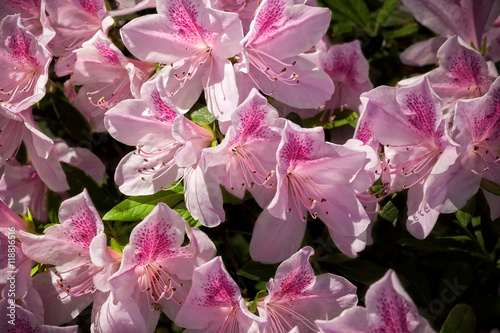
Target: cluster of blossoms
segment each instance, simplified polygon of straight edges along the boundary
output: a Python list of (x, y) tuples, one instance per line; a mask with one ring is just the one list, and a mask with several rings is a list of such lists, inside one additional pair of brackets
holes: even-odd
[[(483, 179), (500, 184), (500, 81), (492, 60), (499, 56), (495, 47), (488, 47), (487, 59), (478, 50), (485, 28), (473, 21), (500, 15), (500, 5), (494, 1), (461, 1), (474, 7), (474, 18), (466, 17), (467, 5), (457, 9), (468, 24), (452, 29), (441, 24), (435, 31), (447, 35), (433, 55), (440, 66), (425, 74), (400, 81), (396, 87), (373, 87), (359, 41), (332, 46), (325, 37), (332, 13), (311, 0), (188, 0), (122, 1), (118, 10), (108, 11), (104, 0), (7, 0), (0, 4), (0, 199), (0, 242), (3, 256), (10, 242), (9, 231), (14, 226), (16, 255), (16, 294), (9, 299), (5, 273), (12, 270), (7, 257), (0, 257), (1, 316), (6, 317), (11, 298), (15, 300), (16, 331), (52, 330), (71, 321), (92, 303), (91, 329), (96, 332), (153, 332), (162, 313), (188, 332), (341, 332), (354, 331), (433, 332), (391, 269), (367, 290), (363, 308), (357, 305), (356, 287), (345, 278), (330, 273), (316, 274), (309, 260), (315, 250), (301, 246), (309, 220), (321, 220), (338, 250), (353, 259), (372, 241), (371, 232), (380, 200), (407, 189), (407, 230), (419, 240), (428, 237), (439, 215), (459, 211), (478, 190)], [(106, 168), (98, 157), (83, 147), (71, 147), (58, 137), (50, 137), (39, 128), (31, 109), (46, 96), (46, 87), (60, 91), (79, 110), (94, 132), (107, 132), (117, 141), (136, 148), (121, 159), (113, 176), (119, 191), (128, 196), (144, 196), (183, 187), (184, 203), (191, 217), (204, 227), (191, 227), (180, 214), (161, 202), (131, 230), (127, 246), (111, 240), (87, 190), (69, 197), (70, 184), (60, 162), (82, 169), (100, 185), (105, 181)], [(224, 198), (226, 192), (240, 200), (251, 194), (261, 211), (255, 221), (249, 248), (251, 259), (266, 264), (279, 264), (275, 274), (255, 300), (245, 300), (206, 232), (226, 221)], [(336, 109), (350, 109), (360, 114), (353, 137), (336, 144), (326, 140), (324, 127), (304, 127), (285, 117), (289, 112), (331, 123)], [(31, 214), (41, 222), (49, 219), (45, 201), (47, 189), (63, 197), (57, 222), (36, 235), (17, 214)], [(424, 25), (446, 20), (447, 13), (434, 11), (436, 17), (428, 21), (420, 9), (433, 1), (402, 1)], [(209, 124), (195, 121), (190, 115), (197, 101), (205, 101)], [(147, 8), (156, 8), (157, 13), (137, 17), (125, 23), (112, 18)], [(110, 29), (119, 29), (123, 48), (108, 36)], [(500, 207), (500, 197), (486, 193), (490, 207)], [(23, 164), (15, 156), (24, 148), (29, 159)], [(14, 328), (2, 319), (1, 330), (7, 332)], [(416, 56), (413, 48), (402, 55), (408, 59)], [(49, 73), (64, 83), (59, 86), (49, 79)], [(492, 219), (500, 215), (498, 209), (491, 209)], [(75, 325), (58, 329), (76, 332)]]

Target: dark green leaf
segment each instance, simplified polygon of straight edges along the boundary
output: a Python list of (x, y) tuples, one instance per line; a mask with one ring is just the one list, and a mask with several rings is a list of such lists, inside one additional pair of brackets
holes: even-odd
[(469, 333), (475, 331), (476, 323), (476, 318), (473, 309), (469, 306), (465, 304), (457, 304), (451, 311), (441, 328), (440, 333)]
[(214, 122), (215, 120), (214, 116), (211, 113), (208, 109), (208, 107), (202, 104), (196, 103), (191, 109), (189, 114), (192, 121), (201, 126), (203, 122), (205, 124), (210, 124)]
[(398, 208), (394, 205), (392, 201), (389, 201), (384, 207), (380, 213), (379, 212), (379, 217), (380, 217), (396, 226), (397, 219), (399, 214), (399, 212)]
[(68, 183), (71, 189), (67, 191), (70, 196), (75, 196), (81, 193), (86, 188), (94, 204), (98, 211), (104, 212), (110, 209), (114, 203), (113, 197), (103, 187), (99, 186), (91, 176), (76, 167), (66, 163), (61, 163), (64, 172), (65, 172)]
[(404, 26), (398, 29), (392, 30), (386, 30), (382, 31), (382, 34), (385, 39), (391, 39), (404, 37), (415, 33), (418, 31), (419, 27), (417, 23), (413, 23)]
[(61, 124), (67, 133), (74, 139), (78, 141), (89, 141), (91, 138), (91, 128), (89, 124), (83, 115), (72, 105), (58, 96), (54, 95), (50, 96), (54, 110)]
[(370, 14), (368, 8), (363, 0), (326, 0), (325, 3), (327, 3), (334, 13), (338, 13), (357, 24), (361, 28), (365, 28), (368, 23), (370, 18)]
[(144, 219), (153, 209), (159, 202), (163, 202), (170, 207), (173, 207), (184, 200), (184, 194), (171, 190), (166, 191), (161, 191), (153, 195), (129, 197), (114, 207), (104, 215), (103, 220), (126, 221), (135, 221)]
[(480, 184), (481, 188), (485, 190), (498, 196), (500, 196), (500, 185), (494, 182), (483, 178)]
[(476, 208), (476, 201), (475, 196), (473, 196), (462, 209), (456, 212), (456, 216), (459, 222), (465, 227), (471, 222), (474, 213)]
[(446, 299), (450, 303), (457, 301), (465, 292), (468, 288), (472, 282), (474, 277), (474, 272), (471, 266), (467, 263), (453, 262), (448, 268), (445, 272), (440, 282), (439, 290), (438, 294), (444, 302)]
[(381, 8), (377, 11), (375, 20), (375, 32), (386, 22), (389, 17), (391, 17), (393, 12), (396, 8), (399, 2), (399, 0), (386, 0), (383, 4)]
[(273, 277), (276, 271), (279, 264), (273, 264), (269, 265), (254, 261), (249, 261), (236, 273), (239, 275), (245, 277), (252, 280), (259, 281), (263, 281), (267, 282), (271, 278)]
[(494, 295), (483, 295), (473, 298), (470, 302), (470, 304), (474, 310), (478, 319), (483, 320), (492, 319), (496, 319), (500, 318), (500, 296)]
[(58, 214), (59, 208), (63, 200), (62, 199), (58, 194), (54, 192), (49, 189), (47, 189), (46, 198), (46, 204), (48, 216), (51, 223), (59, 223)]
[(327, 261), (334, 269), (341, 273), (341, 275), (351, 280), (357, 281), (367, 285), (370, 285), (379, 280), (386, 273), (387, 269), (380, 266), (370, 261), (358, 258), (354, 259), (347, 260), (343, 262), (333, 262)]

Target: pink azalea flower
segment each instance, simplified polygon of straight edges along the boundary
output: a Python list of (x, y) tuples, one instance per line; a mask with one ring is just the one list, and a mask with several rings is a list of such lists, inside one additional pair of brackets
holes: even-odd
[[(479, 97), (486, 93), (498, 74), (493, 62), (489, 61), (487, 62), (479, 52), (471, 47), (459, 36), (454, 36), (449, 38), (440, 48), (437, 53), (439, 60), (439, 67), (425, 74), (428, 78), (434, 91), (443, 99), (446, 109), (453, 109), (457, 100), (461, 99)], [(405, 86), (420, 80), (421, 76), (416, 76), (399, 82), (397, 86)]]
[(297, 251), (304, 235), (308, 211), (313, 218), (320, 218), (327, 226), (333, 241), (342, 252), (353, 257), (365, 247), (367, 238), (366, 230), (371, 221), (355, 194), (363, 192), (371, 186), (376, 179), (377, 157), (373, 149), (357, 140), (350, 140), (344, 145), (337, 145), (324, 141), (324, 133), (322, 128), (305, 129), (287, 121), (282, 134), (283, 138), (277, 150), (277, 192), (270, 204), (259, 217), (255, 225), (250, 246), (250, 254), (254, 260), (269, 263), (281, 261)]
[(443, 213), (454, 212), (463, 207), (467, 201), (478, 191), (481, 179), (485, 178), (500, 184), (500, 159), (499, 155), (500, 139), (500, 82), (498, 78), (491, 86), (487, 94), (482, 97), (457, 102), (451, 133), (451, 138), (460, 145), (460, 154), (451, 156), (452, 162), (436, 164), (436, 170), (430, 174), (430, 182), (426, 189), (426, 193), (431, 207)]
[[(390, 188), (394, 191), (408, 190), (408, 216), (407, 227), (410, 233), (418, 238), (423, 239), (430, 233), (437, 219), (439, 212), (433, 208), (440, 202), (425, 194), (425, 190), (431, 183), (437, 181), (429, 175), (436, 174), (441, 179), (447, 179), (447, 175), (453, 173), (449, 167), (458, 156), (458, 146), (449, 140), (445, 132), (446, 121), (443, 116), (442, 109), (442, 101), (431, 88), (428, 78), (424, 77), (413, 84), (402, 88), (380, 87), (362, 95), (363, 103), (369, 128), (373, 135), (384, 147), (384, 156), (383, 181), (390, 183)], [(389, 123), (392, 130), (386, 130)], [(433, 201), (432, 206), (429, 200)]]
[[(493, 22), (500, 13), (500, 6), (496, 6), (494, 0), (481, 1), (467, 0), (454, 1), (452, 0), (438, 1), (424, 0), (403, 0), (404, 5), (416, 19), (422, 24), (438, 34), (440, 36), (412, 45), (401, 54), (401, 59), (403, 63), (416, 66), (421, 66), (438, 62), (437, 61), (436, 53), (449, 36), (457, 35), (464, 39), (467, 45), (471, 45), (478, 50), (482, 47), (485, 31), (490, 28)], [(489, 39), (487, 43), (492, 42)]]
[(229, 58), (234, 57), (239, 51), (239, 43), (243, 36), (240, 21), (237, 14), (225, 12), (206, 7), (204, 1), (194, 0), (177, 0), (173, 1), (159, 0), (157, 4), (158, 14), (141, 17), (133, 20), (121, 29), (122, 38), (126, 46), (135, 56), (144, 61), (163, 63), (167, 66), (162, 72), (165, 77), (166, 91), (173, 96), (182, 93), (176, 99), (180, 102), (177, 106), (186, 111), (194, 104), (203, 89), (207, 104), (217, 119), (221, 117), (226, 120), (230, 117), (230, 113), (223, 114), (226, 109), (233, 110), (237, 104), (237, 89), (231, 85), (235, 80), (228, 80), (229, 76), (235, 77)]
[(186, 332), (204, 332), (208, 333), (225, 332), (246, 332), (251, 333), (260, 332), (263, 320), (249, 311), (244, 300), (241, 295), (238, 285), (234, 282), (224, 266), (220, 257), (216, 257), (210, 261), (194, 270), (192, 280), (192, 285), (186, 299), (174, 322), (179, 326), (187, 328)]
[(318, 328), (314, 322), (319, 319), (326, 320), (336, 317), (345, 309), (355, 306), (358, 300), (356, 293), (356, 287), (344, 278), (328, 273), (315, 276), (313, 269), (308, 259), (315, 253), (311, 247), (305, 247), (281, 263), (277, 270), (274, 278), (267, 283), (267, 288), (269, 295), (257, 303), (259, 313), (267, 319), (266, 332), (287, 332), (294, 327), (298, 327), (298, 332), (317, 332)]
[(174, 160), (175, 154), (181, 145), (173, 138), (172, 129), (174, 120), (177, 116), (182, 115), (164, 92), (157, 88), (157, 80), (152, 80), (142, 86), (140, 99), (122, 101), (118, 105), (106, 112), (104, 122), (106, 129), (116, 140), (131, 146), (137, 146), (136, 150), (128, 154), (120, 161), (115, 174), (115, 181), (119, 186), (121, 192), (128, 195), (146, 195), (155, 193), (173, 184), (182, 174)]
[(33, 313), (38, 319), (43, 321), (44, 315), (43, 303), (39, 294), (33, 286), (31, 272), (34, 262), (23, 253), (20, 242), (16, 240), (19, 236), (20, 231), (28, 231), (25, 222), (7, 206), (4, 202), (0, 200), (0, 248), (1, 252), (0, 257), (0, 299), (10, 299), (14, 300), (16, 304)]
[(47, 22), (45, 22), (46, 28), (55, 31), (56, 35), (47, 45), (48, 48), (54, 56), (58, 57), (55, 64), (55, 70), (57, 75), (61, 77), (72, 73), (76, 59), (76, 55), (73, 51), (80, 47), (86, 41), (91, 39), (97, 31), (102, 30), (106, 35), (114, 21), (107, 11), (103, 0), (50, 0), (46, 1)]
[(396, 274), (393, 270), (389, 270), (382, 279), (370, 286), (366, 294), (365, 301), (366, 307), (355, 306), (344, 311), (340, 316), (328, 321), (317, 320), (316, 323), (322, 333), (337, 333), (350, 332), (354, 333), (371, 332), (397, 332), (420, 333), (430, 333), (435, 332), (424, 318), (419, 315), (417, 308), (402, 286)]
[(34, 276), (34, 285), (42, 297), (45, 309), (45, 322), (50, 324), (59, 325), (67, 322), (74, 318), (94, 300), (94, 294), (97, 290), (104, 291), (109, 291), (108, 279), (118, 268), (121, 255), (106, 246), (106, 236), (104, 232), (104, 226), (86, 190), (84, 190), (81, 194), (66, 200), (61, 205), (59, 211), (60, 224), (53, 225), (44, 230), (44, 235), (39, 236), (24, 232), (20, 232), (19, 238), (22, 243), (22, 249), (27, 256), (39, 263), (54, 265), (53, 269)]
[(331, 18), (331, 13), (327, 8), (311, 7), (300, 3), (295, 4), (293, 0), (267, 0), (260, 4), (249, 31), (241, 42), (241, 53), (235, 66), (237, 73), (238, 86), (241, 101), (245, 98), (252, 87), (256, 87), (266, 94), (288, 105), (299, 108), (314, 108), (318, 107), (331, 97), (334, 87), (329, 77), (312, 63), (299, 55), (307, 51), (318, 42), (325, 33)]
[(281, 131), (284, 125), (283, 119), (279, 119), (277, 111), (268, 104), (266, 99), (254, 88), (248, 97), (233, 113), (231, 126), (227, 130), (224, 140), (217, 146), (204, 149), (202, 155), (204, 165), (209, 173), (214, 174), (227, 191), (239, 198), (243, 198), (247, 189), (263, 208), (268, 205), (274, 193), (269, 186), (263, 186), (273, 176), (276, 165), (276, 151), (281, 138)]
[(478, 97), (484, 95), (488, 90), (492, 82), (499, 76), (493, 62), (487, 62), (481, 54), (476, 50), (470, 47), (461, 37), (453, 36), (446, 41), (438, 51), (439, 64), (438, 68), (428, 73), (429, 80), (433, 89), (444, 101), (449, 103), (458, 99)]
[[(37, 170), (31, 164), (22, 165), (14, 159), (0, 169), (0, 198), (4, 200), (12, 210), (18, 213), (22, 213), (26, 215), (29, 209), (30, 213), (38, 220), (47, 221), (47, 215), (45, 202), (47, 187), (43, 181), (39, 176)], [(84, 171), (92, 177), (99, 184), (104, 183), (105, 170), (105, 166), (98, 157), (85, 148), (75, 147), (70, 148), (65, 142), (57, 138), (54, 141), (54, 151), (57, 156), (58, 161), (73, 165)]]
[[(192, 275), (195, 268), (213, 258), (215, 254), (215, 246), (204, 233), (196, 228), (190, 229), (186, 221), (165, 204), (159, 203), (147, 217), (132, 230), (130, 237), (130, 244), (123, 249), (123, 259), (120, 268), (110, 279), (112, 298), (103, 304), (108, 310), (101, 309), (100, 314), (95, 318), (100, 322), (95, 325), (113, 325), (113, 323), (105, 323), (107, 314), (121, 316), (129, 316), (133, 326), (125, 330), (132, 332), (141, 327), (143, 332), (154, 332), (161, 310), (172, 319), (174, 319), (187, 293)], [(190, 243), (182, 247), (186, 233)], [(124, 313), (116, 313), (116, 309), (121, 309)], [(115, 331), (122, 324), (116, 323)]]
[(22, 24), (44, 45), (45, 45), (54, 37), (55, 33), (47, 29), (44, 29), (42, 22), (46, 19), (40, 14), (45, 12), (45, 0), (5, 0), (0, 3), (0, 18), (19, 13), (21, 17)]
[(20, 14), (18, 14), (6, 16), (1, 23), (0, 50), (0, 108), (7, 110), (6, 112), (17, 113), (29, 108), (37, 102), (40, 101), (45, 94), (45, 88), (48, 78), (48, 68), (51, 61), (52, 57), (45, 47), (38, 43), (36, 37), (23, 26)]
[[(105, 120), (105, 125), (110, 134), (118, 140), (130, 145), (137, 145), (137, 149), (127, 155), (120, 161), (115, 174), (115, 180), (121, 192), (128, 195), (143, 195), (152, 194), (167, 188), (183, 177), (186, 204), (193, 217), (206, 225), (215, 226), (223, 220), (222, 195), (218, 183), (212, 180), (212, 176), (204, 172), (199, 162), (203, 149), (210, 146), (213, 140), (213, 133), (189, 120), (182, 115), (162, 89), (157, 88), (154, 80), (143, 86), (141, 94), (143, 101), (135, 100), (121, 102), (114, 108), (106, 113)], [(158, 87), (163, 86), (161, 75), (158, 79)], [(130, 132), (131, 125), (135, 130)]]
[(74, 104), (85, 116), (95, 131), (105, 131), (103, 120), (105, 111), (115, 106), (119, 101), (132, 98), (139, 97), (140, 88), (156, 68), (154, 64), (139, 61), (125, 57), (119, 49), (106, 37), (102, 31), (98, 31), (89, 41), (83, 43), (81, 48), (75, 51), (77, 55), (73, 73), (70, 79), (73, 85), (82, 85), (75, 100)]
[(0, 322), (0, 331), (7, 333), (22, 332), (42, 332), (53, 333), (59, 332), (78, 333), (78, 326), (56, 327), (54, 326), (44, 325), (42, 321), (31, 312), (14, 303), (9, 303), (10, 298), (5, 298), (0, 301), (1, 308), (0, 313), (3, 319)]
[(2, 130), (0, 134), (0, 157), (1, 155), (0, 165), (7, 163), (12, 161), (18, 150), (22, 141), (23, 141), (30, 159), (31, 163), (36, 170), (39, 176), (50, 189), (56, 192), (63, 192), (69, 189), (69, 186), (54, 149), (54, 142), (39, 130), (38, 126), (33, 119), (31, 108), (20, 112), (14, 113), (7, 112), (0, 107), (0, 129)]
[(371, 90), (373, 86), (369, 78), (369, 65), (361, 50), (359, 40), (339, 45), (327, 45), (327, 51), (317, 51), (318, 62), (321, 68), (328, 74), (335, 84), (335, 90), (329, 101), (324, 104), (325, 112), (329, 112), (331, 117), (335, 109), (341, 109), (346, 108), (357, 111), (361, 103), (359, 98), (362, 93)]

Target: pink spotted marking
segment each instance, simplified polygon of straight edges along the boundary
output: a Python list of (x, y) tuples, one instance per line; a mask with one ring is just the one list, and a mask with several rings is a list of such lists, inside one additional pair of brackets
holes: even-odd
[(32, 68), (39, 68), (40, 66), (33, 49), (32, 44), (34, 40), (34, 37), (30, 38), (31, 36), (27, 34), (27, 32), (17, 27), (12, 29), (6, 38), (6, 44), (9, 51), (6, 55), (9, 59), (15, 62), (21, 66), (28, 66)]
[(488, 95), (491, 96), (491, 101), (484, 112), (478, 112), (472, 115), (473, 119), (472, 129), (473, 131), (472, 136), (475, 141), (494, 140), (500, 137), (500, 89), (495, 89), (490, 91)]
[[(236, 186), (242, 187), (247, 186), (252, 187), (256, 184), (263, 185), (268, 181), (273, 174), (273, 171), (267, 170), (261, 163), (258, 158), (247, 145), (257, 141), (272, 139), (275, 135), (265, 121), (269, 110), (267, 106), (250, 101), (239, 113), (240, 122), (236, 129), (237, 134), (229, 141), (228, 145), (233, 153), (232, 157), (236, 159), (236, 163), (241, 171), (243, 178), (238, 180), (240, 184), (232, 184), (233, 176), (230, 176), (231, 183), (230, 186), (232, 190)], [(230, 174), (234, 172), (231, 167)]]
[(15, 9), (23, 14), (28, 13), (39, 16), (40, 15), (39, 13), (41, 4), (41, 0), (4, 0), (2, 1), (6, 1), (11, 8)]
[(424, 137), (429, 138), (438, 138), (442, 136), (442, 131), (436, 132), (435, 128), (437, 119), (435, 107), (432, 102), (430, 96), (417, 94), (413, 92), (410, 92), (405, 95), (404, 103), (411, 113), (408, 118), (408, 121), (413, 128)]
[(30, 320), (29, 315), (24, 312), (25, 310), (19, 313), (16, 313), (15, 325), (5, 325), (6, 330), (5, 333), (41, 333), (45, 331), (39, 323), (34, 320)]
[(278, 301), (287, 301), (299, 298), (304, 294), (306, 288), (310, 287), (310, 286), (314, 279), (314, 275), (309, 268), (298, 267), (293, 271), (288, 274), (283, 278), (279, 280), (275, 280), (277, 291), (273, 296), (273, 302)]
[(282, 26), (282, 21), (284, 17), (284, 13), (286, 8), (286, 2), (282, 0), (269, 0), (259, 10), (255, 19), (255, 25), (258, 32), (252, 36), (252, 41), (272, 35), (275, 32)]
[(287, 172), (289, 173), (293, 171), (296, 167), (304, 163), (312, 158), (313, 149), (314, 145), (314, 138), (306, 133), (287, 133), (287, 139), (285, 143), (280, 150), (279, 157), (282, 164), (288, 168)]
[(377, 314), (381, 321), (380, 327), (372, 327), (371, 332), (388, 333), (409, 333), (413, 331), (412, 324), (419, 321), (419, 318), (412, 312), (409, 303), (402, 297), (394, 293), (389, 293), (384, 290), (377, 298)]
[(212, 36), (208, 29), (199, 25), (198, 21), (199, 17), (199, 7), (193, 1), (187, 0), (171, 0), (168, 5), (167, 16), (171, 24), (175, 30), (173, 36), (178, 39), (190, 44), (194, 44), (201, 39), (206, 44), (212, 42)]
[(355, 138), (361, 141), (366, 145), (372, 144), (373, 140), (373, 134), (369, 129), (368, 125), (366, 121), (361, 120), (362, 122), (357, 130)]
[(222, 271), (215, 273), (209, 273), (201, 287), (206, 295), (203, 297), (197, 297), (193, 300), (198, 306), (205, 307), (223, 307), (230, 306), (234, 308), (240, 308), (237, 301), (239, 290), (235, 283)]
[(448, 66), (447, 67), (450, 74), (449, 83), (456, 87), (473, 86), (479, 86), (483, 84), (481, 76), (481, 56), (474, 51), (461, 47), (457, 55), (447, 57)]
[(145, 265), (153, 262), (157, 262), (163, 259), (181, 255), (186, 255), (183, 250), (178, 248), (179, 238), (183, 238), (185, 235), (178, 235), (169, 222), (161, 217), (155, 217), (155, 220), (141, 226), (137, 229), (132, 243), (134, 247), (136, 255), (136, 261), (137, 265)]
[(80, 5), (84, 11), (96, 17), (97, 17), (99, 12), (103, 7), (103, 5), (102, 0), (79, 0)]
[(465, 116), (470, 117), (473, 146), (473, 153), (477, 154), (481, 160), (485, 163), (486, 167), (483, 171), (489, 171), (495, 179), (499, 179), (500, 175), (496, 171), (500, 162), (500, 89), (496, 88), (491, 90), (488, 94), (490, 98), (486, 106), (486, 110), (477, 110), (480, 111)]
[(264, 105), (260, 105), (250, 101), (239, 113), (239, 118), (240, 122), (237, 128), (238, 135), (229, 142), (229, 146), (236, 146), (242, 139), (246, 142), (250, 142), (269, 137), (270, 133), (268, 125), (265, 121), (266, 116), (268, 112), (268, 107)]
[(154, 106), (152, 110), (154, 118), (165, 123), (172, 124), (177, 115), (175, 111), (171, 109), (167, 102), (165, 102), (157, 91), (154, 91), (151, 95), (152, 100)]
[(118, 66), (122, 66), (119, 54), (106, 45), (105, 44), (104, 42), (99, 41), (94, 45), (97, 50), (101, 56), (105, 59), (105, 63), (106, 63)]
[(91, 241), (92, 243), (93, 238), (97, 236), (98, 231), (97, 224), (97, 219), (93, 211), (89, 207), (84, 204), (78, 204), (78, 206), (73, 209), (73, 214), (69, 218), (65, 232), (65, 235), (69, 238), (70, 242), (74, 244), (85, 248), (89, 248)]
[(342, 50), (337, 50), (337, 52), (334, 52), (330, 58), (324, 63), (324, 70), (331, 76), (333, 80), (340, 82), (351, 82), (355, 81), (358, 76), (357, 67), (357, 63), (359, 59), (359, 54), (352, 52), (348, 53)]

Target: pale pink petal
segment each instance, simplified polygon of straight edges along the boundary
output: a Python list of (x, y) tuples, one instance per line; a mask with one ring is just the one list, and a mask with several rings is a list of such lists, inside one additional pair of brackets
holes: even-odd
[[(78, 332), (78, 326), (57, 327), (45, 325), (32, 313), (14, 303), (10, 303), (8, 298), (3, 298), (0, 302), (1, 309), (0, 310), (0, 315), (4, 318), (0, 323), (0, 330), (3, 332), (36, 332), (61, 333), (65, 332), (70, 333), (74, 333)], [(14, 327), (14, 331), (10, 329)]]
[(68, 163), (84, 171), (92, 177), (98, 184), (102, 184), (104, 181), (106, 171), (103, 162), (94, 154), (89, 149), (78, 147), (70, 147), (62, 140), (54, 140), (56, 144), (54, 148), (60, 162)]
[(300, 218), (298, 214), (290, 214), (286, 220), (279, 219), (273, 216), (265, 209), (260, 215), (255, 224), (250, 245), (250, 254), (253, 260), (268, 264), (279, 262), (289, 257), (298, 250), (303, 239), (306, 227), (306, 223)]
[[(265, 1), (260, 5), (255, 18), (245, 39), (246, 43), (259, 50), (281, 59), (292, 57), (309, 50), (325, 33), (331, 18), (331, 13), (327, 8), (313, 7), (299, 4), (295, 4), (290, 0), (281, 0), (277, 1)], [(300, 44), (291, 41), (301, 40)]]
[(209, 173), (205, 173), (199, 165), (187, 168), (184, 175), (185, 193), (185, 199), (186, 205), (192, 216), (206, 226), (211, 227), (215, 227), (221, 222), (225, 220), (225, 212), (223, 208), (222, 192), (218, 183), (212, 177)]
[[(91, 304), (94, 299), (94, 294), (91, 293), (76, 297), (70, 295), (66, 296), (66, 294), (59, 285), (59, 281), (60, 275), (55, 274), (53, 270), (49, 270), (42, 273), (35, 275), (33, 279), (33, 284), (40, 295), (44, 306), (44, 323), (51, 325), (61, 325), (66, 323), (77, 317), (87, 306)], [(67, 278), (71, 278), (75, 275), (68, 275)]]
[(318, 320), (314, 322), (318, 327), (322, 333), (342, 333), (346, 332), (357, 333), (365, 333), (369, 327), (369, 324), (366, 309), (362, 307), (357, 306), (344, 310), (340, 316), (328, 321), (322, 320)]
[(69, 190), (69, 186), (57, 156), (56, 152), (52, 150), (45, 159), (40, 157), (37, 153), (35, 137), (37, 137), (29, 132), (24, 139), (24, 143), (31, 159), (31, 163), (36, 170), (38, 175), (47, 186), (50, 189), (55, 192), (63, 192)]
[(446, 37), (435, 37), (425, 41), (419, 42), (412, 45), (399, 55), (402, 62), (407, 65), (414, 66), (423, 66), (437, 63), (438, 61), (437, 53), (439, 49), (446, 40)]

